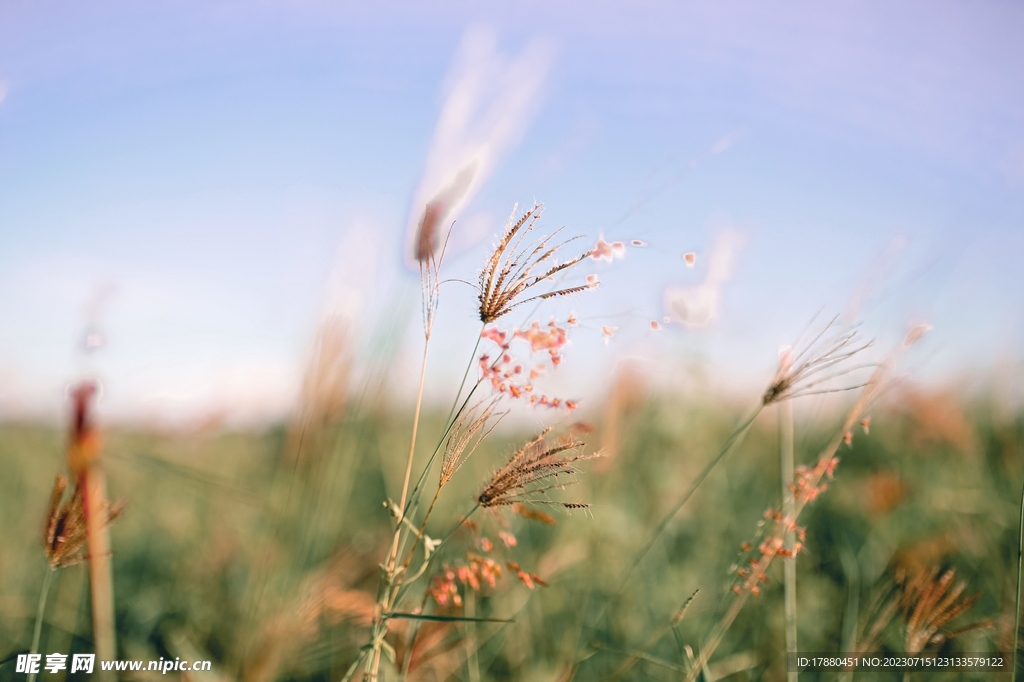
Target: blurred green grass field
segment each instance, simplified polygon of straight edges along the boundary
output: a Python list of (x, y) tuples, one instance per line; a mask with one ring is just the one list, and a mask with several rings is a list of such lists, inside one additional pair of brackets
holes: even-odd
[[(255, 432), (106, 429), (103, 436), (109, 495), (128, 504), (111, 529), (119, 648), (123, 658), (210, 658), (215, 670), (195, 680), (338, 680), (365, 639), (367, 601), (371, 606), (392, 520), (382, 502), (397, 492), (410, 426), (409, 414), (379, 405), (353, 408), (301, 432), (286, 425)], [(498, 562), (513, 561), (548, 584), (531, 590), (506, 569), (495, 587), (467, 593), (466, 612), (515, 622), (435, 625), (435, 645), (416, 660), (409, 679), (558, 680), (577, 662), (576, 679), (682, 679), (686, 658), (680, 643), (697, 648), (722, 609), (741, 544), (752, 539), (766, 509), (778, 507), (781, 491), (775, 409), (765, 410), (740, 448), (717, 467), (617, 595), (620, 577), (652, 531), (734, 427), (745, 407), (707, 395), (683, 398), (649, 393), (638, 379), (620, 375), (604, 406), (580, 414), (576, 428), (591, 448), (605, 450), (563, 496), (592, 503), (589, 513), (556, 513), (555, 526), (510, 514), (476, 513), (477, 532), (463, 528), (443, 550), (453, 563), (488, 537)], [(1012, 651), (1024, 418), (988, 397), (902, 385), (872, 410), (870, 433), (856, 432), (826, 492), (804, 512), (808, 548), (797, 557), (799, 650), (843, 651), (870, 625), (872, 600), (891, 586), (899, 571), (952, 567), (979, 600), (950, 626), (984, 625), (942, 644), (942, 651)], [(40, 540), (49, 491), (64, 462), (65, 433), (54, 426), (5, 422), (0, 433), (0, 679), (15, 679), (13, 656), (28, 650), (46, 564)], [(708, 671), (712, 679), (784, 679), (786, 670), (780, 560), (761, 595), (751, 600), (719, 649)], [(40, 650), (67, 653), (91, 651), (86, 567), (59, 569), (48, 600)], [(482, 482), (515, 446), (535, 434), (509, 428), (495, 433), (457, 474), (426, 532), (441, 536), (470, 508)], [(797, 409), (797, 462), (811, 463), (835, 430), (843, 397), (829, 397), (822, 408)], [(424, 462), (441, 429), (443, 413), (427, 413), (418, 461)], [(879, 648), (903, 652), (901, 617), (886, 625)], [(915, 673), (911, 679), (994, 679), (991, 674)], [(695, 600), (673, 633), (672, 614), (698, 589)], [(512, 533), (518, 545), (505, 548), (498, 532)], [(891, 672), (856, 679), (897, 679)]]

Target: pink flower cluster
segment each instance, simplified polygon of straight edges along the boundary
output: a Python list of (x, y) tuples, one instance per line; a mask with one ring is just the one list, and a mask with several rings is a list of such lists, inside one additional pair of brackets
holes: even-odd
[[(546, 365), (540, 362), (526, 372), (522, 364), (518, 363), (510, 351), (512, 340), (524, 340), (530, 345), (530, 354), (546, 352), (553, 367), (557, 367), (562, 361), (561, 351), (568, 341), (566, 328), (551, 320), (545, 328), (535, 321), (527, 329), (516, 329), (509, 332), (491, 326), (484, 329), (481, 336), (499, 347), (500, 354), (495, 359), (486, 353), (480, 356), (479, 365), (484, 379), (489, 380), (495, 391), (506, 393), (516, 399), (523, 398), (532, 404), (555, 408), (566, 407), (570, 412), (578, 407), (576, 401), (536, 394), (533, 382), (546, 371)], [(575, 318), (571, 316), (567, 324), (573, 324)]]
[[(795, 499), (811, 502), (828, 489), (828, 484), (820, 481), (818, 472), (813, 468), (805, 466), (798, 466), (795, 471), (795, 480), (787, 485), (793, 493)], [(833, 457), (823, 465), (824, 472), (829, 478), (833, 477), (835, 467), (839, 464), (839, 459)], [(818, 483), (814, 484), (817, 479)]]
[[(489, 554), (495, 549), (494, 544), (485, 536), (480, 536), (473, 542), (480, 553), (470, 551), (466, 553), (465, 560), (454, 564), (444, 564), (439, 574), (433, 576), (428, 593), (439, 607), (457, 609), (463, 606), (463, 595), (467, 589), (478, 593), (485, 586), (494, 589), (503, 572), (503, 566), (496, 560), (482, 554)], [(509, 560), (506, 565), (522, 583), (532, 590), (538, 585), (546, 586), (545, 581), (535, 574), (524, 571), (517, 562)], [(517, 540), (511, 532), (499, 531), (498, 535), (505, 548), (511, 548), (517, 546)]]
[(440, 574), (433, 577), (429, 591), (430, 595), (438, 605), (443, 607), (450, 604), (457, 608), (463, 606), (463, 600), (459, 590), (459, 584), (478, 592), (484, 582), (492, 588), (496, 586), (497, 579), (502, 573), (501, 565), (489, 557), (485, 557), (469, 552), (466, 556), (467, 562), (463, 564), (453, 565), (446, 564)]
[[(745, 589), (755, 596), (760, 595), (760, 584), (769, 582), (765, 570), (773, 557), (793, 558), (804, 548), (806, 540), (806, 529), (797, 525), (794, 520), (786, 517), (779, 510), (767, 509), (764, 515), (765, 520), (773, 522), (774, 528), (767, 538), (758, 544), (756, 551), (752, 552), (752, 544), (748, 542), (743, 543), (740, 548), (743, 553), (750, 553), (745, 566), (733, 569), (741, 582), (732, 587), (733, 593), (740, 594)], [(791, 532), (797, 536), (792, 548), (785, 547), (784, 536)]]
[(527, 586), (531, 590), (535, 589), (536, 585), (546, 586), (548, 584), (535, 574), (526, 572), (522, 570), (517, 562), (509, 561), (507, 564), (508, 568), (514, 572), (523, 584)]

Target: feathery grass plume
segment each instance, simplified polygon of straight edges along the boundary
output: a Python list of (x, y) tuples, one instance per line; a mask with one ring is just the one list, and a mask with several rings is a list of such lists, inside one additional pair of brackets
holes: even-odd
[[(87, 529), (81, 491), (76, 486), (69, 499), (63, 500), (68, 486), (68, 479), (62, 475), (57, 475), (49, 504), (44, 537), (44, 550), (51, 568), (62, 568), (80, 563), (84, 558), (81, 551), (87, 540)], [(118, 504), (114, 505), (104, 504), (103, 525), (108, 525), (121, 514), (124, 505)]]
[(860, 342), (855, 329), (826, 336), (837, 324), (840, 316), (834, 316), (801, 350), (787, 349), (780, 354), (780, 364), (777, 373), (762, 398), (765, 405), (806, 395), (857, 389), (865, 385), (861, 384), (835, 389), (819, 389), (815, 388), (829, 381), (870, 365), (847, 367), (839, 371), (828, 372), (843, 362), (872, 346), (872, 341)]
[(417, 252), (417, 258), (420, 270), (422, 315), (424, 327), (425, 338), (429, 341), (431, 334), (439, 300), (439, 291), (441, 282), (439, 278), (439, 269), (444, 257), (448, 242), (446, 238), (442, 246), (440, 252), (436, 252), (432, 245), (428, 251), (423, 253)]
[(322, 320), (316, 334), (313, 356), (307, 366), (300, 393), (300, 405), (305, 415), (312, 423), (323, 424), (340, 420), (345, 410), (353, 366), (351, 334), (343, 319), (333, 317)]
[(919, 572), (901, 586), (900, 605), (905, 624), (905, 651), (910, 654), (918, 653), (930, 645), (940, 645), (946, 641), (966, 632), (990, 626), (991, 621), (983, 621), (954, 630), (944, 630), (945, 626), (972, 608), (980, 597), (980, 593), (960, 598), (967, 586), (964, 582), (955, 583), (955, 569), (948, 569), (940, 575), (937, 566)]
[[(584, 454), (579, 451), (584, 442), (566, 439), (550, 445), (545, 440), (552, 428), (548, 428), (514, 453), (506, 464), (494, 474), (476, 499), (483, 508), (490, 508), (528, 503), (545, 504), (571, 509), (584, 509), (590, 506), (585, 503), (570, 503), (547, 499), (543, 496), (551, 490), (562, 489), (577, 482), (574, 477), (580, 470), (574, 465), (579, 462), (596, 458), (598, 454)], [(575, 450), (577, 454), (563, 455)]]
[[(769, 387), (754, 407), (744, 416), (716, 454), (695, 477), (689, 487), (655, 527), (650, 537), (624, 571), (613, 597), (602, 609), (597, 620), (602, 620), (609, 612), (609, 608), (623, 592), (630, 577), (667, 528), (672, 520), (717, 465), (743, 440), (764, 407), (782, 400), (818, 392), (810, 389), (814, 385), (839, 375), (807, 380), (818, 372), (827, 369), (870, 346), (870, 342), (859, 347), (853, 341), (856, 331), (825, 340), (823, 336), (838, 321), (836, 316), (795, 357), (791, 352), (781, 355), (779, 369)], [(924, 333), (917, 333), (915, 328), (903, 343), (902, 348), (906, 349)], [(870, 387), (872, 378), (860, 386)], [(852, 366), (840, 374), (860, 368)]]
[(64, 495), (69, 481), (62, 475), (57, 475), (49, 504), (44, 533), (44, 550), (51, 568), (70, 566), (81, 562), (82, 558), (80, 551), (87, 539), (84, 510), (82, 508), (80, 491), (76, 488), (70, 499), (64, 502)]
[(439, 479), (439, 489), (445, 486), (475, 451), (485, 437), (489, 434), (504, 415), (504, 413), (497, 415), (495, 421), (489, 424), (495, 415), (496, 400), (491, 400), (480, 410), (465, 410), (459, 413), (450, 431), (442, 460)]
[(433, 201), (427, 204), (417, 230), (415, 241), (414, 256), (417, 261), (421, 263), (432, 258), (437, 247), (438, 239), (438, 227), (447, 209), (445, 203), (441, 201)]
[[(513, 223), (517, 206), (513, 208), (507, 227), (480, 274), (478, 292), (480, 320), (485, 323), (491, 323), (524, 303), (577, 293), (593, 288), (593, 284), (563, 288), (523, 298), (525, 294), (534, 287), (557, 274), (575, 266), (590, 255), (589, 251), (559, 264), (556, 258), (558, 251), (575, 238), (550, 246), (550, 241), (561, 229), (531, 244), (523, 245), (526, 237), (533, 229), (542, 212), (542, 204), (536, 204)], [(540, 267), (544, 271), (536, 273)]]

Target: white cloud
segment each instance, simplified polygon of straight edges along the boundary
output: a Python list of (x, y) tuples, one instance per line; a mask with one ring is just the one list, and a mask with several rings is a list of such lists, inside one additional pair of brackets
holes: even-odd
[(513, 59), (498, 53), (494, 32), (481, 28), (470, 28), (465, 34), (448, 78), (447, 95), (438, 120), (420, 183), (415, 192), (407, 224), (407, 258), (412, 258), (415, 252), (418, 229), (428, 205), (435, 207), (428, 219), (434, 234), (457, 217), (459, 213), (473, 198), (504, 155), (517, 144), (538, 109), (541, 90), (552, 60), (552, 50), (544, 44), (534, 41)]

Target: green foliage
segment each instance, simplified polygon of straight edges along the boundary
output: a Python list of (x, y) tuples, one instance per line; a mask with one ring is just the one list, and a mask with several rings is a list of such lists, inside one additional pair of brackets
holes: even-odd
[[(306, 431), (296, 449), (294, 428), (251, 432), (176, 433), (117, 430), (107, 433), (104, 448), (110, 498), (127, 500), (126, 512), (111, 529), (120, 655), (135, 658), (186, 656), (211, 659), (224, 680), (339, 680), (366, 638), (356, 593), (374, 595), (392, 519), (382, 502), (402, 484), (387, 477), (401, 466), (408, 437), (407, 414), (357, 414)], [(652, 398), (617, 415), (616, 438), (599, 428), (584, 436), (591, 451), (604, 444), (609, 457), (587, 464), (580, 486), (565, 493), (592, 503), (589, 513), (559, 514), (554, 526), (505, 512), (474, 515), (500, 563), (510, 560), (549, 583), (531, 591), (506, 568), (495, 589), (484, 588), (473, 598), (474, 613), (431, 624), (451, 628), (447, 642), (472, 643), (475, 654), (458, 654), (452, 674), (456, 679), (550, 680), (576, 668), (575, 679), (677, 679), (689, 663), (683, 644), (696, 648), (724, 608), (742, 543), (752, 541), (766, 509), (779, 507), (778, 445), (774, 409), (765, 410), (742, 445), (713, 471), (618, 593), (621, 576), (660, 520), (730, 433), (742, 411), (705, 396), (691, 400)], [(937, 423), (925, 398), (876, 406), (870, 434), (854, 433), (827, 491), (803, 513), (807, 547), (798, 557), (798, 626), (801, 651), (841, 651), (844, 637), (864, 632), (873, 596), (891, 585), (899, 567), (953, 567), (980, 601), (951, 627), (992, 619), (994, 624), (943, 644), (945, 651), (1009, 651), (1012, 645), (1023, 418), (996, 420), (983, 401), (968, 407), (946, 400), (962, 421), (959, 431)], [(64, 469), (63, 433), (47, 426), (0, 424), (0, 669), (0, 679), (14, 674), (9, 655), (28, 650), (45, 563), (41, 545), (43, 517), (54, 474)], [(781, 559), (760, 596), (752, 598), (711, 662), (712, 677), (736, 669), (735, 679), (782, 679), (785, 674)], [(89, 651), (88, 593), (84, 565), (57, 572), (44, 619), (42, 652)], [(498, 430), (455, 476), (425, 532), (440, 538), (471, 508), (482, 482), (528, 434)], [(797, 411), (796, 463), (812, 463), (838, 419)], [(430, 573), (465, 556), (477, 537), (464, 527), (444, 545)], [(435, 613), (424, 577), (399, 611)], [(879, 647), (900, 652), (902, 633), (898, 614), (883, 631)], [(434, 443), (442, 428), (443, 414), (426, 414), (423, 443)], [(700, 592), (676, 627), (672, 617), (696, 589)], [(513, 533), (516, 547), (500, 546), (498, 531)], [(416, 459), (421, 466), (431, 454), (424, 444)], [(432, 679), (423, 669), (410, 678)]]

